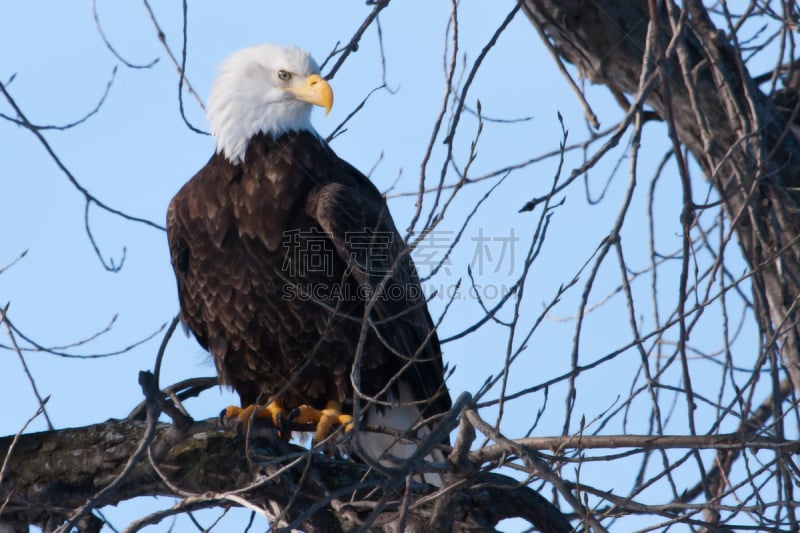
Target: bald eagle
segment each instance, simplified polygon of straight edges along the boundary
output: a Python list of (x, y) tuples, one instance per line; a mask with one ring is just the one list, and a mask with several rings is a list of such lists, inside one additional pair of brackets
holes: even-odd
[(207, 115), (217, 150), (207, 163), (173, 198), (167, 212), (168, 241), (178, 288), (182, 321), (212, 356), (221, 382), (237, 390), (242, 408), (228, 407), (226, 414), (246, 422), (252, 416), (271, 417), (276, 424), (290, 413), (299, 413), (297, 420), (316, 425), (316, 440), (324, 439), (335, 425), (388, 428), (388, 432), (357, 430), (355, 451), (389, 467), (414, 453), (416, 439), (428, 433), (435, 417), (451, 407), (437, 335), (412, 259), (389, 213), (385, 200), (368, 178), (334, 153), (310, 124), (312, 105), (322, 106), (328, 114), (333, 102), (333, 92), (311, 56), (298, 48), (262, 45), (236, 51), (221, 66), (208, 102)]

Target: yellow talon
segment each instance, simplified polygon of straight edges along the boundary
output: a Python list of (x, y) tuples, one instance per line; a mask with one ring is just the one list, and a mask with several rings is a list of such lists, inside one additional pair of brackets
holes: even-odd
[[(252, 418), (266, 419), (270, 420), (275, 428), (281, 429), (282, 422), (286, 420), (287, 412), (278, 401), (271, 401), (265, 406), (259, 406), (252, 404), (243, 408), (232, 406), (228, 406), (225, 410), (223, 416), (229, 419), (237, 419), (242, 425), (244, 430), (246, 431)], [(288, 435), (283, 435), (281, 431), (278, 431), (282, 438), (291, 439), (291, 433), (287, 431)]]
[(303, 405), (298, 408), (300, 412), (294, 421), (300, 424), (316, 424), (316, 429), (314, 438), (314, 442), (317, 443), (322, 441), (329, 436), (334, 425), (343, 425), (346, 433), (353, 429), (353, 420), (352, 416), (341, 412), (341, 403), (332, 400), (328, 402), (324, 409), (319, 410), (308, 405)]

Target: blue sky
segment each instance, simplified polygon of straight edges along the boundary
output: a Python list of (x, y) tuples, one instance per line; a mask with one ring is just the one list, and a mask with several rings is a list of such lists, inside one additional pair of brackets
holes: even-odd
[[(33, 1), (0, 4), (0, 17), (7, 22), (0, 37), (0, 79), (32, 123), (61, 125), (76, 120), (95, 107), (116, 67), (111, 87), (100, 111), (84, 123), (65, 131), (43, 130), (43, 135), (76, 179), (101, 201), (128, 214), (162, 224), (171, 195), (204, 164), (213, 151), (212, 138), (189, 131), (178, 113), (178, 77), (141, 2), (97, 2), (104, 33), (125, 61), (142, 65), (158, 60), (151, 68), (127, 68), (103, 45), (88, 3)], [(117, 351), (153, 333), (176, 314), (178, 305), (164, 232), (91, 207), (90, 226), (104, 259), (119, 262), (125, 249), (125, 264), (117, 274), (105, 270), (84, 231), (84, 200), (29, 131), (0, 120), (0, 223), (3, 229), (0, 265), (8, 264), (26, 249), (29, 254), (0, 275), (0, 305), (10, 302), (8, 316), (21, 331), (45, 346), (63, 346), (92, 336), (118, 316), (110, 332), (68, 351), (79, 356)], [(337, 153), (363, 171), (388, 195), (399, 228), (405, 228), (414, 213), (414, 196), (423, 158), (444, 93), (445, 36), (450, 3), (415, 0), (392, 3), (380, 17), (388, 89), (375, 92), (332, 144)], [(554, 211), (546, 240), (532, 268), (520, 312), (520, 336), (530, 328), (561, 286), (582, 272), (581, 280), (549, 313), (512, 367), (507, 390), (514, 392), (567, 372), (575, 327), (574, 315), (587, 274), (582, 269), (612, 226), (628, 183), (627, 137), (585, 180), (559, 197), (565, 204)], [(571, 142), (586, 138), (587, 130), (579, 105), (528, 21), (518, 13), (486, 59), (465, 99), (472, 110), (479, 99), (486, 120), (469, 174), (474, 177), (556, 150), (562, 137), (556, 112), (561, 111)], [(553, 157), (510, 174), (474, 215), (447, 266), (426, 288), (440, 289), (430, 306), (435, 317), (445, 310), (447, 293), (461, 278), (463, 299), (455, 300), (442, 323), (439, 335), (446, 339), (483, 315), (479, 301), (465, 296), (470, 263), (488, 305), (517, 278), (540, 213), (516, 213), (525, 201), (548, 190), (559, 161)], [(360, 2), (234, 2), (191, 3), (189, 7), (187, 77), (204, 102), (218, 63), (234, 49), (263, 42), (295, 44), (311, 51), (320, 63), (337, 42), (347, 42), (371, 8)], [(25, 357), (42, 395), (51, 395), (48, 412), (56, 428), (78, 426), (124, 416), (141, 398), (136, 373), (152, 367), (161, 334), (120, 356), (86, 360), (27, 352)], [(315, 111), (314, 124), (323, 135), (330, 133), (383, 79), (377, 29), (373, 26), (331, 83), (337, 99), (329, 118)], [(463, 340), (445, 344), (445, 361), (457, 368), (449, 384), (452, 393), (477, 390), (488, 375), (502, 372), (508, 330), (492, 324)], [(627, 396), (640, 356), (632, 350), (581, 379), (571, 431), (577, 431), (581, 415), (589, 422)], [(632, 340), (625, 301), (617, 294), (586, 319), (580, 353), (581, 363), (592, 361)], [(631, 271), (647, 268), (647, 182), (667, 148), (652, 142), (640, 154), (640, 180), (622, 237)], [(508, 437), (525, 435), (545, 404), (535, 435), (557, 435), (563, 430), (565, 386), (551, 387), (547, 405), (541, 392), (508, 404), (501, 429)], [(514, 3), (487, 3), (463, 1), (459, 12), (459, 81)], [(8, 407), (0, 421), (0, 434), (15, 433), (36, 410), (37, 403), (14, 353), (0, 350), (0, 404)], [(456, 197), (436, 235), (440, 240), (418, 250), (417, 261), (424, 276), (431, 264), (424, 259), (441, 253), (474, 205), (497, 180), (470, 185)], [(214, 373), (213, 365), (194, 340), (178, 335), (171, 343), (163, 366), (162, 384)], [(680, 247), (679, 186), (670, 174), (658, 183), (659, 203), (654, 207), (659, 249), (666, 254)], [(180, 53), (182, 19), (180, 3), (152, 3), (171, 50)], [(214, 390), (187, 404), (194, 418), (214, 416), (235, 397), (228, 392)], [(623, 115), (603, 88), (586, 87), (604, 129)], [(601, 267), (590, 302), (596, 304), (620, 284), (620, 268), (610, 260)], [(474, 115), (466, 114), (456, 134), (456, 163), (463, 169), (478, 125)], [(664, 266), (659, 282), (667, 307), (673, 303), (679, 264)], [(144, 509), (168, 504), (148, 502), (107, 511), (120, 528)], [(184, 92), (185, 116), (196, 128), (207, 129), (201, 107)], [(703, 334), (693, 339), (699, 347), (719, 345), (718, 321), (710, 317)], [(439, 135), (427, 171), (431, 185), (439, 178), (444, 149)], [(698, 372), (708, 376), (708, 390), (715, 390), (714, 364), (698, 362)], [(643, 432), (644, 427), (618, 422), (606, 432)], [(599, 483), (610, 471), (594, 465), (586, 474)], [(582, 161), (577, 150), (567, 156), (565, 175)], [(633, 285), (646, 307), (649, 280)], [(674, 433), (686, 430), (679, 414), (672, 419)], [(586, 197), (600, 195), (607, 183), (604, 202), (590, 204)], [(641, 323), (647, 331), (649, 309), (640, 309)], [(10, 105), (0, 100), (0, 112), (13, 116)], [(508, 321), (514, 306), (507, 306), (501, 318)], [(495, 421), (492, 408), (482, 411), (487, 420)], [(46, 428), (38, 418), (28, 431)], [(660, 126), (647, 124), (644, 133), (657, 132)], [(705, 186), (698, 182), (696, 195), (705, 197)], [(647, 412), (644, 399), (634, 408)], [(0, 344), (9, 344), (3, 330)]]

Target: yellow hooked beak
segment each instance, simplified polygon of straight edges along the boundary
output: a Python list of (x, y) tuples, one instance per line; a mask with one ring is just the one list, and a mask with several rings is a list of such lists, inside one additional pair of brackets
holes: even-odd
[(301, 79), (298, 84), (284, 89), (292, 94), (299, 100), (315, 105), (323, 107), (327, 116), (333, 104), (333, 92), (327, 81), (317, 74), (311, 74), (306, 78), (304, 83)]

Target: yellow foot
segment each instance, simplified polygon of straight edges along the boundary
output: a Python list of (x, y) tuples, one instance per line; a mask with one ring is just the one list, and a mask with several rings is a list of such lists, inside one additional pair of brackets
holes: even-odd
[(298, 407), (299, 413), (293, 421), (300, 424), (316, 424), (316, 429), (314, 439), (315, 443), (323, 441), (331, 432), (334, 425), (344, 425), (345, 432), (349, 432), (353, 427), (353, 419), (351, 415), (341, 414), (341, 404), (336, 401), (329, 401), (324, 409), (319, 410), (307, 405)]
[(254, 404), (242, 408), (234, 406), (228, 406), (224, 411), (222, 416), (228, 419), (234, 419), (238, 420), (246, 431), (252, 418), (267, 419), (271, 421), (274, 427), (279, 430), (279, 435), (287, 440), (291, 438), (291, 431), (285, 431), (283, 427), (287, 418), (287, 413), (280, 403), (273, 401), (264, 406), (258, 406)]

